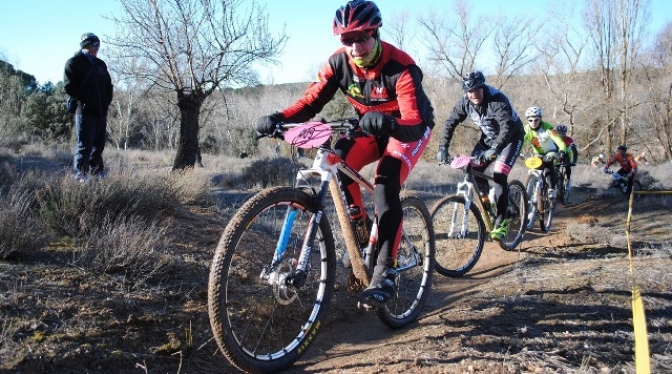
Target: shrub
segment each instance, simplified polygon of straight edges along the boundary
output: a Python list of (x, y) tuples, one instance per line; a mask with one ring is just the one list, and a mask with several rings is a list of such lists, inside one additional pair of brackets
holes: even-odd
[(149, 223), (138, 217), (117, 217), (109, 214), (100, 224), (91, 229), (90, 233), (84, 245), (75, 253), (75, 263), (94, 272), (115, 273), (123, 273), (131, 283), (138, 285), (155, 276), (162, 274), (171, 268), (171, 262), (166, 254), (170, 242), (166, 227), (156, 221)]
[(297, 171), (297, 166), (288, 158), (279, 157), (277, 158), (266, 158), (255, 161), (249, 166), (243, 170), (243, 179), (247, 187), (261, 187), (263, 188), (276, 185), (292, 185)]
[(32, 252), (42, 249), (49, 242), (50, 238), (49, 230), (39, 219), (31, 207), (31, 198), (30, 193), (20, 192), (10, 192), (9, 197), (0, 203), (0, 259), (5, 260), (14, 257), (21, 257)]
[(165, 175), (163, 181), (159, 178), (151, 178), (137, 173), (132, 176), (119, 175), (102, 180), (91, 179), (88, 183), (82, 184), (69, 177), (52, 177), (54, 181), (42, 190), (38, 192), (37, 199), (39, 206), (39, 213), (45, 223), (59, 235), (64, 235), (74, 237), (86, 237), (110, 215), (122, 220), (135, 216), (147, 222), (151, 221), (163, 214), (167, 213), (180, 204)]

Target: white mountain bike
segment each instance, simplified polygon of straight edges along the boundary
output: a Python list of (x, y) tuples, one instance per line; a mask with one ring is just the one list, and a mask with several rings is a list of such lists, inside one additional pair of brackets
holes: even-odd
[[(335, 238), (325, 208), (332, 198), (338, 220), (336, 230), (342, 233), (352, 268), (352, 283), (360, 289), (369, 285), (376, 260), (378, 231), (377, 218), (373, 221), (368, 242), (361, 244), (358, 240), (347, 210), (340, 173), (344, 173), (368, 192), (370, 207), (373, 200), (373, 185), (337, 156), (331, 147), (332, 132), (342, 130), (352, 133), (358, 128), (356, 121), (323, 124), (318, 122), (280, 125), (271, 136), (284, 139), (297, 147), (317, 149), (312, 166), (298, 171), (294, 187), (274, 187), (263, 190), (245, 202), (230, 220), (219, 242), (211, 265), (208, 292), (209, 317), (214, 337), (220, 349), (233, 364), (243, 370), (253, 372), (276, 372), (291, 366), (306, 350), (322, 327), (335, 288), (336, 256)], [(434, 240), (431, 218), (425, 204), (416, 197), (402, 195), (401, 202), (403, 212), (402, 237), (395, 262), (397, 293), (377, 313), (382, 322), (393, 328), (399, 328), (416, 320), (422, 311), (428, 296), (433, 272)]]

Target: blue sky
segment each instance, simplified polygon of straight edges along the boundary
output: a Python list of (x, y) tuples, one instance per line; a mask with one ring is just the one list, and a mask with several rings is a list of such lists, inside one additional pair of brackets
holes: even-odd
[[(11, 63), (17, 68), (34, 75), (40, 83), (61, 81), (64, 63), (77, 49), (81, 34), (90, 31), (100, 36), (103, 41), (99, 56), (105, 60), (104, 35), (114, 35), (115, 25), (103, 18), (107, 14), (120, 14), (121, 7), (116, 0), (2, 0), (0, 18), (0, 58)], [(295, 0), (290, 2), (281, 0), (256, 0), (266, 7), (272, 32), (280, 32), (284, 26), (290, 39), (280, 58), (281, 66), (265, 66), (258, 69), (262, 83), (283, 83), (311, 80), (318, 66), (340, 45), (337, 37), (332, 35), (331, 24), (335, 11), (346, 0)], [(385, 39), (385, 19), (407, 12), (414, 18), (433, 12), (447, 12), (452, 10), (453, 0), (377, 0), (383, 16), (383, 38)], [(472, 2), (474, 11), (490, 14), (503, 12), (508, 15), (523, 14), (538, 14), (545, 17), (544, 1), (527, 0), (523, 1), (478, 0)], [(672, 18), (672, 0), (652, 0), (651, 7), (652, 12), (651, 29), (657, 31)], [(409, 51), (420, 63), (422, 58)]]

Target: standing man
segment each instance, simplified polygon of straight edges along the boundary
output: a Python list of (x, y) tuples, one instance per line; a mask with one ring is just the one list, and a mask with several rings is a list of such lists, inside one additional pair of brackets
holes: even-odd
[[(484, 75), (479, 71), (474, 71), (463, 77), (462, 84), (464, 95), (455, 106), (449, 117), (445, 122), (437, 156), (437, 160), (441, 163), (446, 163), (449, 157), (448, 149), (456, 127), (468, 118), (481, 129), (482, 135), (472, 150), (472, 156), (478, 158), (472, 162), (473, 170), (483, 172), (488, 166), (494, 162), (494, 189), (497, 208), (497, 216), (495, 222), (495, 226), (489, 237), (494, 240), (501, 240), (508, 232), (508, 225), (504, 215), (508, 207), (508, 175), (520, 152), (524, 139), (523, 123), (505, 95), (494, 87), (486, 85)], [(481, 191), (488, 191), (490, 187), (486, 178), (474, 177)]]
[[(343, 137), (335, 143), (334, 148), (337, 154), (355, 169), (359, 170), (368, 164), (378, 162), (375, 174), (374, 200), (379, 222), (378, 249), (379, 253), (370, 286), (360, 294), (359, 299), (363, 304), (381, 306), (391, 299), (396, 292), (395, 279), (396, 256), (401, 237), (401, 226), (403, 214), (400, 198), (401, 187), (420, 158), (429, 141), (434, 123), (434, 114), (432, 105), (422, 86), (423, 74), (413, 59), (405, 52), (382, 40), (379, 29), (382, 25), (381, 11), (373, 1), (353, 0), (338, 8), (332, 24), (334, 34), (339, 36), (342, 47), (335, 51), (322, 66), (315, 80), (300, 99), (284, 110), (259, 119), (255, 128), (259, 133), (266, 134), (272, 133), (279, 122), (304, 122), (318, 114), (340, 89), (358, 114), (360, 126), (368, 135), (351, 138)], [(342, 175), (346, 189), (345, 193), (348, 204), (355, 204), (365, 216), (360, 187), (347, 176)]]
[(81, 38), (80, 46), (81, 50), (66, 62), (64, 70), (64, 89), (66, 94), (77, 101), (77, 108), (75, 114), (75, 120), (76, 148), (74, 158), (74, 164), (75, 178), (84, 183), (90, 175), (102, 176), (104, 172), (104, 164), (102, 156), (106, 139), (107, 112), (113, 96), (113, 87), (106, 63), (97, 57), (100, 46), (100, 39), (94, 33), (84, 33)]

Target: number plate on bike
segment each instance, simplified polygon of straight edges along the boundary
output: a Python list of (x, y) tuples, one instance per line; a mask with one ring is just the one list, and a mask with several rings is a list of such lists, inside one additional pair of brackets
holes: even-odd
[(537, 157), (532, 157), (525, 159), (525, 164), (528, 168), (533, 169), (537, 169), (542, 166), (543, 162), (541, 158)]
[(462, 168), (466, 166), (471, 162), (471, 158), (468, 156), (464, 155), (460, 155), (460, 156), (455, 157), (452, 161), (450, 165), (453, 168), (457, 169)]
[(299, 148), (313, 148), (318, 147), (328, 141), (332, 134), (332, 127), (328, 124), (324, 124), (320, 122), (309, 122), (299, 126), (292, 128), (285, 132), (284, 137), (285, 141)]

